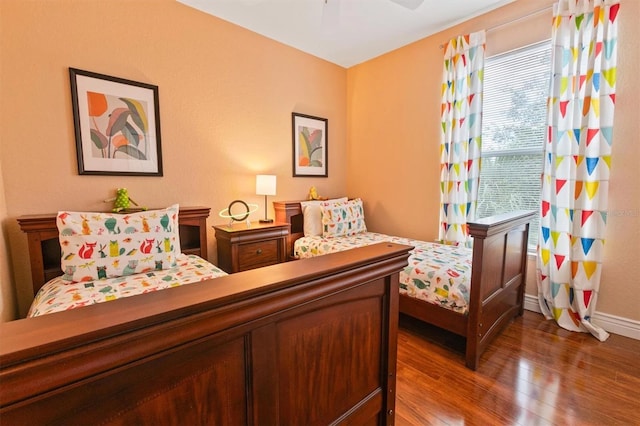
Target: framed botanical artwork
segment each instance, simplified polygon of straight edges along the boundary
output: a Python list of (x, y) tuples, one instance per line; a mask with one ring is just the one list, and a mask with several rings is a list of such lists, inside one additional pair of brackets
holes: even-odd
[(158, 92), (157, 86), (81, 70), (69, 67), (77, 154), (78, 170), (80, 175), (118, 175), (163, 176), (162, 165)]
[(292, 117), (293, 145), (293, 177), (328, 177), (328, 119), (301, 114), (293, 112)]

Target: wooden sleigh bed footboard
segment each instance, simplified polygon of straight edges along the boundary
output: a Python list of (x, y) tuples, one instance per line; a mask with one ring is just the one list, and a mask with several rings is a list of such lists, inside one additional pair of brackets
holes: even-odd
[[(481, 219), (469, 224), (470, 235), (474, 238), (471, 284), (468, 314), (461, 314), (434, 304), (404, 295), (400, 295), (400, 312), (449, 331), (466, 338), (465, 363), (468, 368), (475, 370), (481, 355), (495, 336), (515, 317), (523, 313), (523, 308), (527, 263), (527, 245), (530, 221), (535, 217), (535, 212), (525, 211), (518, 211)], [(292, 254), (295, 241), (304, 235), (304, 225), (300, 201), (274, 202), (277, 221), (291, 223), (291, 229), (289, 249)]]
[(278, 264), (188, 285), (37, 317), (0, 324), (0, 418), (3, 424), (192, 424), (258, 425), (263, 424), (394, 424), (399, 272), (407, 265), (409, 246), (387, 243), (380, 244), (308, 260)]
[(513, 318), (522, 315), (527, 272), (527, 245), (530, 221), (534, 218), (534, 212), (516, 212), (489, 217), (469, 224), (469, 230), (474, 240), (472, 266), (471, 288), (469, 300), (469, 310), (467, 316), (408, 296), (400, 295), (400, 312), (449, 331), (466, 338), (465, 363), (468, 368), (476, 370), (481, 355), (493, 339)]

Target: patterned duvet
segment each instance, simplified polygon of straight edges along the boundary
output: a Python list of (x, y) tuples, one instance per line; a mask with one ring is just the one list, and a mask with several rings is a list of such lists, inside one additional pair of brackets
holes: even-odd
[(40, 289), (31, 305), (28, 316), (32, 317), (94, 304), (192, 283), (226, 275), (226, 273), (198, 256), (180, 254), (177, 259), (177, 266), (170, 269), (137, 274), (128, 276), (108, 279), (75, 283), (63, 280), (59, 277), (53, 279), (48, 282)]
[(407, 266), (400, 274), (400, 293), (426, 301), (466, 315), (468, 308), (470, 283), (471, 279), (472, 249), (414, 240), (370, 232), (366, 232), (350, 236), (329, 238), (317, 237), (304, 237), (297, 240), (294, 248), (296, 256), (300, 258), (307, 258), (336, 252), (381, 242), (391, 242), (413, 246)]

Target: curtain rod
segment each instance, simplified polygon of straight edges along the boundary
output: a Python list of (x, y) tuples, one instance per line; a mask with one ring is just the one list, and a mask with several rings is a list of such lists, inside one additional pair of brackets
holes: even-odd
[[(510, 21), (495, 25), (485, 30), (488, 33), (496, 30), (505, 26), (510, 25), (531, 17), (548, 11), (553, 9), (553, 5), (544, 7), (538, 10), (533, 11)], [(446, 42), (440, 45), (440, 50), (446, 46)]]

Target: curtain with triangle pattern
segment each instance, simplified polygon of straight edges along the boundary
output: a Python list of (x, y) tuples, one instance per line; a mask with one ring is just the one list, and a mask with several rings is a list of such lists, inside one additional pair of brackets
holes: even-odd
[(481, 31), (451, 39), (444, 48), (444, 57), (441, 110), (441, 124), (442, 128), (440, 148), (440, 213), (439, 240), (444, 243), (466, 245), (470, 244), (467, 222), (474, 219), (477, 201), (480, 166), (482, 96), (485, 46), (485, 32)]
[(591, 321), (595, 309), (601, 276), (604, 239), (607, 217), (607, 202), (610, 167), (615, 96), (617, 46), (617, 17), (620, 5), (618, 0), (560, 0), (554, 7), (552, 34), (552, 72), (548, 102), (548, 136), (545, 144), (537, 266), (537, 281), (540, 307), (546, 318), (553, 318), (563, 328), (575, 331), (590, 332), (603, 342), (609, 334)]

